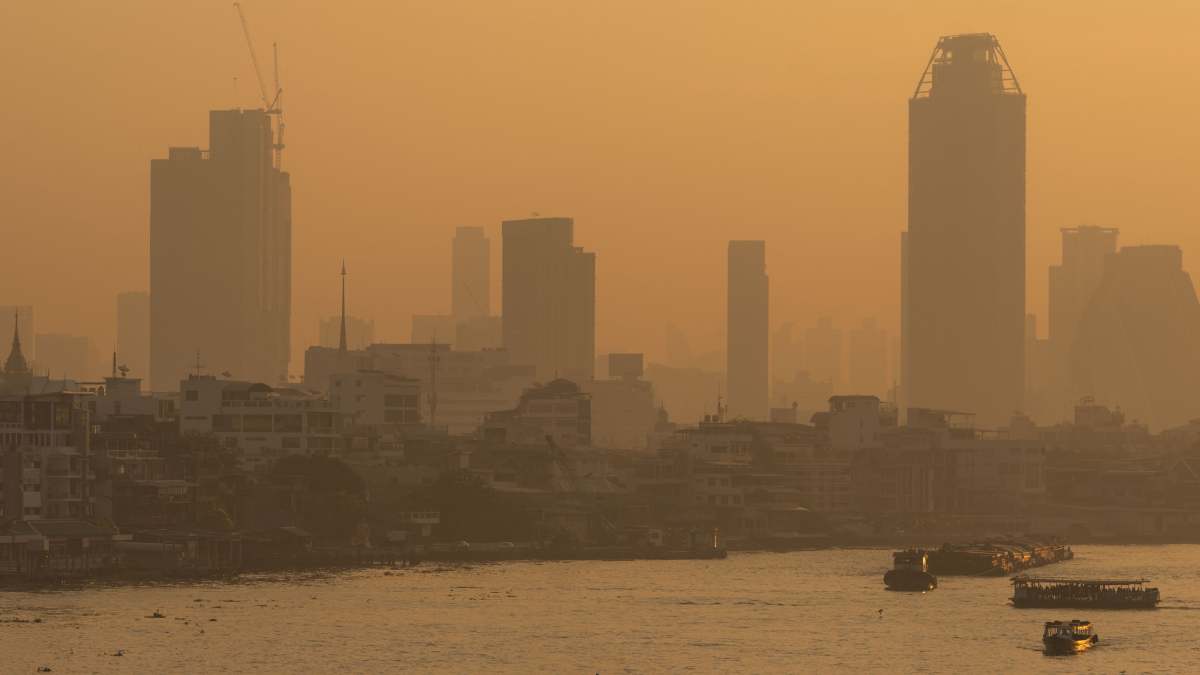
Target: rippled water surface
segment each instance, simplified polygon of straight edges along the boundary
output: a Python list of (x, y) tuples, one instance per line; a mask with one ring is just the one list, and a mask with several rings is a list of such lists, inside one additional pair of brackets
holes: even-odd
[[(1150, 576), (1163, 591), (1163, 609), (1142, 612), (1017, 610), (1006, 605), (1011, 588), (1005, 579), (943, 577), (940, 589), (924, 595), (882, 591), (881, 575), (891, 563), (888, 550), (840, 550), (788, 553), (739, 553), (723, 561), (513, 563), (457, 567), (424, 566), (392, 573), (377, 569), (321, 575), (249, 578), (241, 582), (97, 587), (66, 591), (0, 593), (0, 672), (32, 672), (44, 664), (57, 673), (86, 672), (512, 672), (547, 671), (561, 673), (695, 671), (886, 672), (1200, 672), (1200, 546), (1077, 547), (1078, 559), (1039, 570), (1047, 574), (1085, 577)], [(1094, 620), (1102, 644), (1082, 655), (1050, 658), (1039, 651), (1042, 620), (1079, 617)], [(42, 623), (16, 623), (13, 619), (42, 618)], [(145, 618), (158, 609), (168, 618)]]

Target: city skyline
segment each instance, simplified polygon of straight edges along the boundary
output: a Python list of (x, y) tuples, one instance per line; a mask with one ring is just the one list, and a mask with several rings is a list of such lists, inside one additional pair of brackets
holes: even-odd
[[(0, 269), (0, 625), (10, 671), (130, 671), (605, 672), (1053, 672), (1065, 669), (1172, 672), (1190, 661), (1186, 611), (1200, 608), (1200, 347), (1197, 127), (1200, 3), (1141, 7), (1110, 0), (717, 2), (249, 0), (218, 4), (125, 0), (114, 3), (10, 3), (0, 8), (0, 45), (12, 55), (0, 174), (7, 257)], [(964, 626), (988, 626), (960, 650)]]
[[(464, 127), (465, 102), (427, 86), (440, 72), (406, 52), (395, 64), (405, 82), (418, 85), (394, 124), (377, 125), (359, 142), (338, 123), (323, 129), (328, 104), (318, 91), (341, 91), (304, 51), (289, 47), (314, 37), (322, 11), (263, 2), (246, 5), (261, 54), (278, 38), (283, 84), (289, 92), (289, 144), (284, 166), (305, 176), (306, 194), (298, 198), (292, 372), (303, 344), (315, 343), (317, 319), (336, 311), (336, 290), (328, 281), (343, 256), (354, 261), (360, 283), (355, 313), (375, 319), (381, 338), (403, 339), (411, 314), (436, 312), (451, 289), (442, 268), (446, 240), (459, 225), (483, 226), (497, 243), (499, 221), (536, 212), (572, 215), (582, 224), (579, 242), (621, 272), (597, 286), (597, 352), (637, 350), (658, 359), (665, 319), (682, 326), (698, 353), (723, 349), (721, 310), (698, 299), (719, 294), (724, 240), (761, 237), (786, 256), (774, 280), (797, 292), (773, 295), (771, 313), (777, 323), (832, 313), (843, 327), (875, 315), (891, 334), (898, 332), (898, 298), (877, 289), (896, 280), (895, 233), (903, 229), (903, 106), (916, 68), (934, 35), (983, 28), (999, 35), (1036, 102), (1030, 110), (1028, 305), (1046, 327), (1046, 270), (1057, 258), (1058, 229), (1088, 223), (1119, 227), (1127, 244), (1179, 244), (1185, 251), (1200, 247), (1200, 240), (1183, 227), (1193, 219), (1183, 163), (1197, 139), (1185, 132), (1195, 104), (1167, 96), (1184, 76), (1180, 58), (1160, 59), (1153, 74), (1122, 65), (1125, 80), (1137, 79), (1142, 95), (1166, 101), (1163, 115), (1136, 137), (1110, 134), (1109, 128), (1137, 121), (1132, 104), (1096, 85), (1085, 58), (1119, 30), (1135, 36), (1143, 23), (1169, 34), (1193, 15), (1187, 8), (1161, 8), (1137, 14), (1104, 5), (1091, 13), (1091, 32), (1068, 31), (1066, 15), (1030, 22), (1032, 7), (1017, 6), (1010, 16), (932, 4), (899, 18), (910, 31), (867, 25), (886, 60), (854, 54), (842, 74), (815, 56), (823, 26), (834, 35), (852, 19), (847, 11), (827, 8), (801, 26), (790, 9), (769, 6), (711, 40), (712, 58), (685, 47), (666, 54), (635, 34), (612, 74), (599, 73), (609, 90), (648, 99), (653, 122), (669, 101), (691, 103), (695, 68), (716, 57), (725, 66), (704, 72), (714, 87), (742, 86), (779, 115), (692, 106), (677, 133), (661, 134), (659, 125), (619, 126), (646, 151), (636, 155), (572, 141), (593, 132), (609, 140), (614, 125), (629, 125), (631, 109), (612, 96), (592, 100), (613, 122), (598, 125), (593, 111), (572, 122), (507, 102), (484, 117), (517, 125), (524, 150), (549, 166), (596, 166), (598, 171), (538, 169), (534, 161), (506, 180), (496, 180), (497, 161), (516, 147), (487, 124)], [(115, 341), (115, 319), (107, 309), (118, 292), (145, 289), (146, 157), (202, 136), (206, 110), (256, 103), (240, 29), (228, 9), (172, 10), (215, 36), (212, 50), (179, 45), (163, 63), (197, 86), (187, 90), (159, 77), (141, 81), (135, 96), (102, 101), (93, 117), (71, 123), (77, 133), (62, 136), (35, 119), (6, 141), (22, 155), (38, 142), (73, 157), (77, 166), (57, 167), (90, 205), (88, 215), (49, 195), (43, 175), (50, 167), (35, 159), (3, 189), (14, 218), (27, 224), (29, 251), (0, 280), (4, 302), (38, 305), (40, 326), (48, 333), (87, 334), (102, 353)], [(25, 9), (14, 7), (12, 25), (26, 25), (28, 35), (13, 35), (16, 45), (35, 37), (51, 44), (88, 26), (100, 37), (119, 28), (84, 8), (71, 16), (19, 16)], [(62, 259), (97, 278), (69, 305), (52, 287), (22, 289), (18, 280)], [(517, 91), (531, 90), (558, 71), (512, 55), (501, 62)], [(448, 142), (457, 133), (473, 145), (465, 175), (456, 179), (427, 143)], [(366, 140), (385, 148), (412, 145), (411, 151), (390, 155), (382, 171), (367, 176), (346, 162), (367, 159)], [(168, 113), (156, 113), (135, 131), (112, 127), (111, 119), (145, 114), (141, 96), (173, 101)], [(658, 57), (678, 83), (647, 89), (658, 80), (624, 67), (637, 57)], [(598, 44), (588, 39), (566, 60), (594, 75)], [(717, 139), (704, 152), (730, 159), (719, 168), (680, 144), (685, 137)], [(691, 237), (681, 254), (661, 263), (651, 253), (671, 249), (670, 233), (686, 226)], [(414, 139), (407, 123), (441, 106), (448, 117)], [(408, 186), (406, 199), (384, 205), (376, 188), (384, 178)], [(701, 6), (686, 27), (713, 26), (726, 15), (714, 6)], [(437, 20), (439, 9), (396, 10), (407, 27)], [(691, 294), (648, 283), (659, 272), (687, 281)], [(801, 50), (770, 21), (794, 26), (815, 45)], [(78, 245), (57, 254), (42, 232), (68, 233)], [(124, 56), (105, 55), (101, 78), (115, 77)], [(463, 97), (491, 92), (485, 81), (464, 81)], [(654, 180), (620, 180), (629, 166), (653, 172)], [(822, 106), (812, 107), (805, 82), (823, 84)], [(877, 158), (865, 165), (817, 160), (836, 156)], [(1161, 53), (1157, 43), (1137, 45), (1147, 64)], [(367, 94), (381, 118), (396, 102)], [(589, 11), (584, 23), (609, 19), (618, 9)], [(819, 292), (821, 278), (838, 281), (836, 298)], [(493, 305), (498, 304), (498, 249), (493, 252)], [(477, 195), (468, 203), (447, 201), (450, 189)], [(333, 25), (326, 50), (342, 45), (340, 25)], [(169, 25), (164, 10), (142, 6), (138, 10)], [(662, 305), (673, 313), (657, 323), (647, 318)], [(19, 74), (18, 92), (42, 80)], [(348, 51), (349, 63), (369, 63), (362, 51)], [(651, 7), (645, 20), (652, 25), (667, 18)], [(1129, 181), (1151, 169), (1164, 180)], [(806, 125), (787, 122), (784, 115), (807, 114)], [(346, 120), (364, 121), (364, 111), (345, 110)], [(775, 61), (789, 66), (781, 72), (757, 67)], [(136, 35), (133, 43), (157, 44), (158, 37)], [(839, 234), (852, 229), (864, 235), (851, 242)], [(344, 153), (329, 156), (331, 146), (348, 142)], [(80, 133), (102, 140), (83, 148)], [(557, 26), (561, 19), (550, 16), (538, 26)], [(1085, 121), (1073, 113), (1081, 107), (1091, 111)]]

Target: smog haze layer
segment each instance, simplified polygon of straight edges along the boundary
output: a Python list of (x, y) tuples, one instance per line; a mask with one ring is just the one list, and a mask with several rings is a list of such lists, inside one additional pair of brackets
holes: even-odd
[[(379, 341), (407, 341), (411, 314), (448, 311), (450, 240), (457, 225), (485, 225), (499, 258), (499, 221), (535, 213), (575, 217), (577, 243), (597, 253), (597, 351), (662, 352), (665, 321), (684, 328), (696, 352), (723, 348), (725, 241), (766, 239), (773, 324), (831, 314), (842, 325), (874, 315), (895, 334), (899, 299), (899, 235), (906, 223), (906, 104), (938, 35), (988, 31), (999, 36), (1028, 99), (1028, 308), (1045, 319), (1047, 266), (1058, 259), (1059, 227), (1088, 223), (1121, 227), (1121, 244), (1178, 243), (1194, 276), (1200, 243), (1194, 189), (1200, 145), (1198, 79), (1200, 6), (1192, 3), (1063, 2), (604, 2), (319, 2), (248, 0), (243, 4), (270, 89), (272, 42), (278, 42), (287, 121), (285, 164), (294, 185), (293, 373), (300, 371), (302, 348), (316, 341), (317, 319), (337, 312), (340, 259), (349, 261), (351, 313), (376, 319)], [(0, 302), (36, 305), (39, 331), (89, 335), (102, 352), (113, 342), (115, 294), (148, 288), (149, 161), (173, 146), (206, 146), (208, 110), (262, 105), (237, 15), (228, 2), (52, 2), (0, 5), (0, 57), (6, 102), (0, 127), (0, 194), (6, 250)]]

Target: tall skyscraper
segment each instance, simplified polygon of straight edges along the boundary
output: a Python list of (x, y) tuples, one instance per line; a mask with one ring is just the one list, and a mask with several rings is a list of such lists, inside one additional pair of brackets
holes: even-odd
[(1024, 379), (1025, 268), (1025, 97), (996, 38), (988, 33), (941, 37), (909, 103), (909, 170), (908, 229), (902, 241), (903, 400), (907, 406), (973, 411), (982, 424), (998, 424), (1021, 408)]
[(459, 323), (478, 317), (487, 317), (491, 314), (490, 299), (490, 241), (485, 235), (483, 227), (457, 227), (452, 246), (452, 301), (451, 312)]
[(209, 148), (171, 148), (167, 159), (151, 160), (151, 370), (153, 390), (173, 390), (198, 358), (212, 372), (229, 372), (239, 379), (276, 383), (287, 376), (290, 344), (291, 263), (291, 192), (289, 175), (274, 164), (275, 135), (269, 114), (261, 110), (227, 110), (210, 112)]
[(769, 409), (769, 375), (768, 366), (769, 344), (769, 278), (766, 272), (764, 241), (743, 240), (729, 242), (727, 254), (728, 275), (727, 286), (727, 355), (728, 411), (730, 416), (758, 420), (766, 420)]
[(593, 377), (595, 357), (595, 254), (573, 245), (573, 220), (569, 218), (533, 218), (503, 222), (502, 281), (503, 342), (510, 354), (512, 364), (535, 366), (537, 378), (545, 380), (556, 376), (585, 382)]
[(120, 363), (128, 367), (130, 376), (149, 382), (150, 342), (150, 301), (149, 294), (145, 292), (125, 292), (117, 295), (117, 350)]

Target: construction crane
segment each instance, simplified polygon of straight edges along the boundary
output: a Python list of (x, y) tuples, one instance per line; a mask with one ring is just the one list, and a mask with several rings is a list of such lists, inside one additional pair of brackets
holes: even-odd
[(283, 135), (284, 127), (282, 103), (281, 99), (282, 91), (279, 82), (278, 57), (277, 43), (273, 43), (274, 97), (269, 96), (265, 83), (246, 18), (242, 9), (240, 2), (234, 2), (233, 6), (237, 12), (258, 83), (264, 112), (268, 115), (276, 117), (278, 129), (274, 132), (273, 153), (274, 168), (281, 169), (282, 165)]

